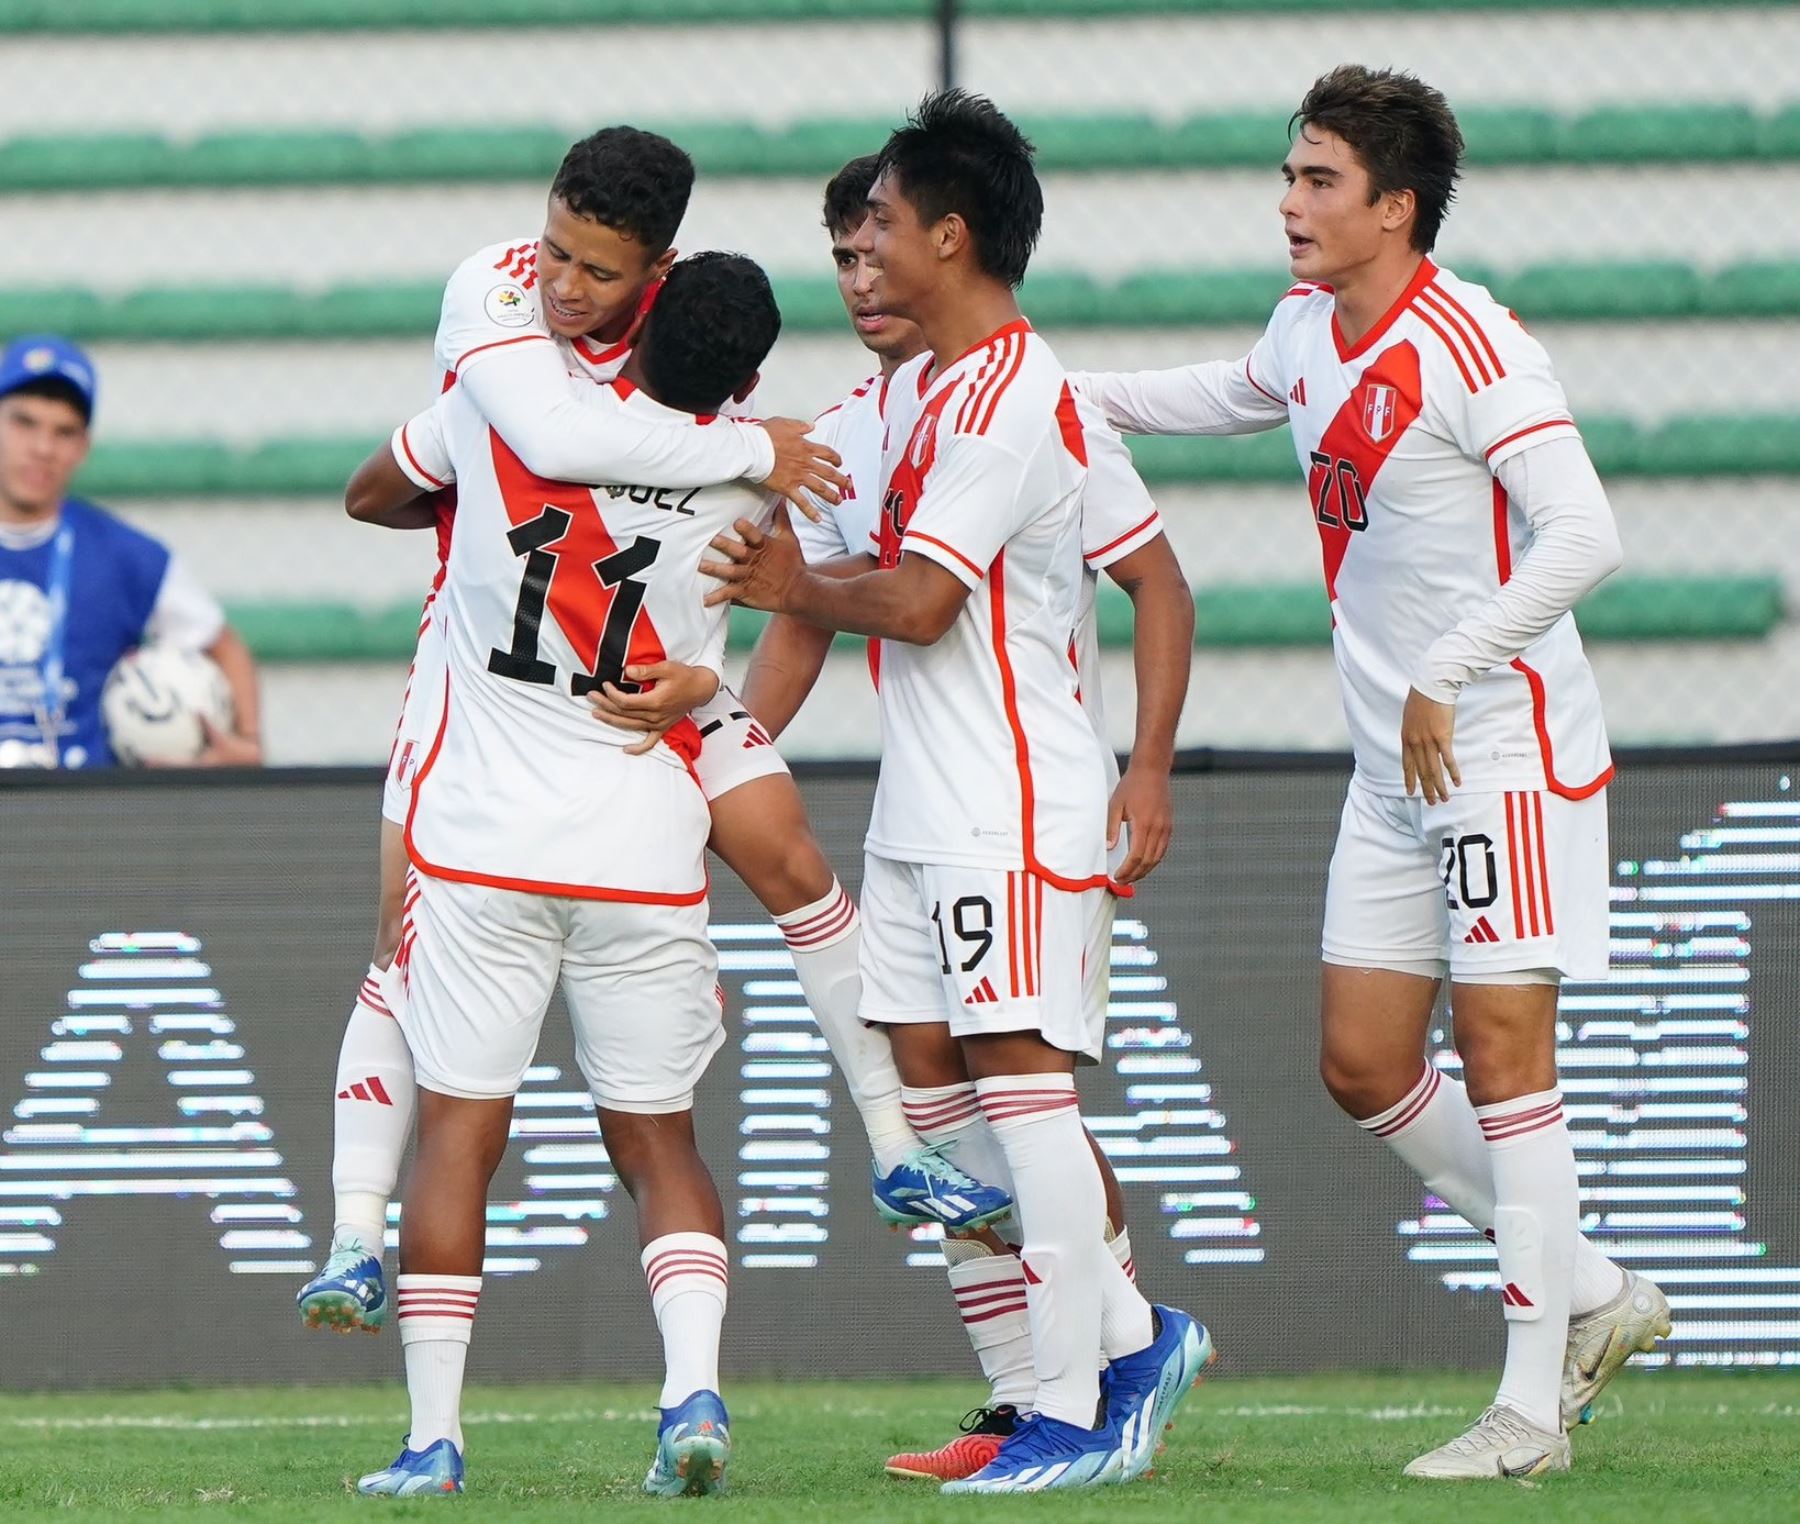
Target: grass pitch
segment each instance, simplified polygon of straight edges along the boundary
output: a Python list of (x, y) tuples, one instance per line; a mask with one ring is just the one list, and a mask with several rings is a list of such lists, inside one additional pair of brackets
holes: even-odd
[(471, 1490), (461, 1500), (398, 1502), (354, 1497), (352, 1479), (391, 1460), (405, 1424), (405, 1395), (393, 1387), (0, 1396), (0, 1517), (49, 1519), (190, 1518), (297, 1521), (451, 1509), (458, 1519), (574, 1520), (639, 1510), (699, 1510), (723, 1524), (778, 1524), (791, 1520), (896, 1524), (978, 1515), (1037, 1520), (1328, 1521), (1332, 1524), (1387, 1524), (1398, 1521), (1738, 1524), (1800, 1520), (1800, 1374), (1626, 1373), (1608, 1392), (1601, 1421), (1575, 1435), (1575, 1471), (1535, 1483), (1420, 1483), (1399, 1476), (1406, 1459), (1458, 1432), (1492, 1391), (1491, 1377), (1427, 1375), (1208, 1380), (1191, 1398), (1154, 1476), (1127, 1488), (1011, 1499), (940, 1498), (932, 1485), (888, 1480), (879, 1465), (891, 1450), (935, 1445), (952, 1436), (974, 1388), (966, 1383), (731, 1385), (736, 1451), (726, 1498), (662, 1503), (637, 1491), (652, 1450), (654, 1415), (647, 1386), (472, 1387), (465, 1407)]

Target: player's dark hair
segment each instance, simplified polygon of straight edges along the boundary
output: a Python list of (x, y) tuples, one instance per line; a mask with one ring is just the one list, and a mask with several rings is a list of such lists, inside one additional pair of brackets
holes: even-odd
[(928, 94), (904, 126), (893, 133), (879, 156), (878, 173), (890, 175), (927, 226), (955, 213), (971, 230), (979, 268), (1015, 288), (1022, 281), (1041, 229), (1044, 197), (1033, 164), (1034, 146), (990, 100), (955, 88)]
[(1289, 123), (1290, 137), (1297, 127), (1312, 126), (1332, 132), (1348, 144), (1372, 178), (1371, 204), (1385, 193), (1411, 190), (1417, 207), (1410, 244), (1421, 253), (1433, 249), (1454, 194), (1465, 142), (1445, 95), (1408, 72), (1343, 65), (1316, 79)]
[(712, 413), (748, 385), (767, 356), (780, 331), (781, 315), (766, 274), (754, 261), (741, 254), (707, 251), (684, 258), (671, 267), (648, 317), (640, 344), (644, 377), (655, 397), (670, 408), (701, 414)]
[(823, 203), (823, 225), (835, 240), (861, 226), (867, 214), (867, 199), (878, 172), (880, 154), (869, 154), (850, 160), (832, 177), (825, 189)]
[(573, 213), (630, 236), (655, 257), (670, 248), (686, 210), (696, 174), (691, 158), (667, 137), (627, 126), (606, 127), (575, 143), (566, 154), (552, 184), (551, 195), (563, 201)]
[(77, 386), (65, 379), (55, 376), (44, 376), (8, 389), (0, 401), (7, 397), (30, 396), (66, 403), (78, 412), (85, 423), (91, 421), (91, 406), (88, 398)]

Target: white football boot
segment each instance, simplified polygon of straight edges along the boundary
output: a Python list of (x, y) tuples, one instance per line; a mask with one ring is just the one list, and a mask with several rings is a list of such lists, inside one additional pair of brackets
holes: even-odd
[(1512, 1409), (1498, 1404), (1489, 1407), (1466, 1433), (1409, 1463), (1403, 1470), (1407, 1476), (1432, 1479), (1524, 1478), (1571, 1468), (1571, 1447), (1566, 1433), (1553, 1433), (1537, 1428)]
[(1627, 1269), (1623, 1286), (1617, 1296), (1603, 1306), (1570, 1321), (1561, 1397), (1562, 1420), (1567, 1429), (1592, 1421), (1594, 1401), (1634, 1352), (1650, 1352), (1658, 1339), (1668, 1337), (1673, 1327), (1668, 1299), (1655, 1284)]

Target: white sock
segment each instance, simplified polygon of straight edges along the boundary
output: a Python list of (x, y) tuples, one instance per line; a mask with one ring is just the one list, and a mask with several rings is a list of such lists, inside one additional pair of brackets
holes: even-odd
[[(1398, 1104), (1357, 1124), (1384, 1140), (1421, 1177), (1427, 1189), (1479, 1230), (1492, 1237), (1494, 1205), (1493, 1167), (1476, 1113), (1462, 1084), (1427, 1062), (1417, 1084)], [(1624, 1284), (1624, 1271), (1577, 1233), (1571, 1315), (1584, 1315), (1615, 1297)]]
[(952, 1163), (979, 1181), (1005, 1190), (1016, 1199), (1006, 1154), (983, 1115), (974, 1081), (939, 1087), (902, 1086), (902, 1097), (906, 1120), (923, 1140), (939, 1148)]
[(1021, 1255), (1038, 1383), (1035, 1408), (1042, 1415), (1089, 1429), (1095, 1426), (1101, 1343), (1102, 1270), (1119, 1271), (1101, 1241), (1106, 1205), (1101, 1177), (1081, 1124), (1072, 1076), (1064, 1074), (1027, 1074), (984, 1078), (976, 1082), (982, 1109), (1006, 1157), (1024, 1234)]
[(413, 1124), (417, 1091), (410, 1051), (385, 994), (386, 972), (372, 963), (348, 1020), (340, 1049), (335, 1086), (332, 1176), (334, 1195), (334, 1241), (354, 1240), (378, 1258), (383, 1252), (387, 1211)]
[(942, 1247), (949, 1283), (968, 1337), (990, 1386), (990, 1407), (1012, 1405), (1024, 1414), (1034, 1409), (1036, 1384), (1026, 1286), (1020, 1262), (1015, 1256), (996, 1254), (981, 1240), (945, 1238)]
[(886, 1174), (923, 1145), (907, 1122), (901, 1103), (901, 1084), (887, 1034), (859, 1020), (861, 987), (859, 973), (860, 921), (853, 901), (835, 878), (829, 893), (819, 901), (773, 918), (784, 934), (801, 989), (828, 1044), (863, 1123), (878, 1170)]
[(725, 1243), (711, 1234), (679, 1231), (659, 1237), (644, 1247), (641, 1258), (664, 1347), (665, 1375), (658, 1406), (672, 1408), (698, 1391), (719, 1391), (719, 1344), (727, 1301), (728, 1255)]
[(1550, 1090), (1475, 1109), (1492, 1161), (1496, 1199), (1494, 1230), (1507, 1328), (1506, 1360), (1497, 1400), (1552, 1433), (1561, 1431), (1560, 1394), (1567, 1339), (1574, 1247), (1578, 1233), (1578, 1191), (1573, 1149), (1563, 1116), (1560, 1091)]
[(1103, 1219), (1108, 1253), (1101, 1267), (1102, 1303), (1102, 1353), (1109, 1361), (1145, 1349), (1155, 1338), (1155, 1324), (1151, 1306), (1136, 1287), (1127, 1232), (1123, 1227), (1113, 1236), (1109, 1223)]
[(464, 1447), (459, 1411), (465, 1361), (481, 1286), (481, 1277), (401, 1273), (396, 1279), (399, 1328), (405, 1359), (412, 1418), (406, 1446), (419, 1453), (441, 1438), (449, 1438), (460, 1453)]

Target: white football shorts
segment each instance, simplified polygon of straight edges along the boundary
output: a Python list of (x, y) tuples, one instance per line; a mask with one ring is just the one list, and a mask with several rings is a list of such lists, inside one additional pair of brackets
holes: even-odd
[(947, 1022), (956, 1037), (1036, 1030), (1049, 1044), (1096, 1062), (1103, 1049), (1105, 1011), (1086, 975), (1100, 901), (1112, 899), (1103, 889), (1066, 892), (1025, 871), (905, 863), (867, 854), (862, 891), (861, 1018), (874, 1023)]
[(1608, 969), (1610, 868), (1606, 790), (1579, 801), (1545, 791), (1458, 792), (1446, 804), (1428, 805), (1421, 799), (1373, 794), (1353, 779), (1348, 791), (1328, 880), (1322, 947), (1324, 962), (1360, 967), (1395, 968), (1480, 984), (1488, 976), (1539, 971), (1575, 980), (1603, 979)]
[(438, 731), (444, 705), (446, 652), (440, 614), (428, 601), (404, 695), (383, 791), (382, 815), (385, 820), (404, 827), (408, 815), (413, 784)]
[(725, 1038), (715, 950), (707, 935), (708, 903), (683, 906), (541, 895), (432, 877), (409, 872), (399, 957), (399, 1015), (421, 1086), (455, 1096), (481, 1100), (514, 1094), (535, 1052), (545, 1013), (559, 979), (569, 1009), (579, 1065), (600, 1108), (659, 1114), (691, 1109), (695, 1086)]
[(708, 803), (741, 785), (761, 777), (789, 773), (787, 765), (767, 732), (753, 719), (736, 694), (723, 684), (713, 698), (690, 715), (701, 735), (701, 748), (692, 768)]

